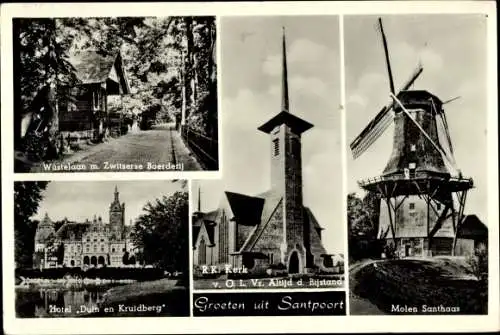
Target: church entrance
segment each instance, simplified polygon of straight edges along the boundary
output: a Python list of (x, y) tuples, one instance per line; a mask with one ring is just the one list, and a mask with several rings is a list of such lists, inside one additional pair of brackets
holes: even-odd
[(297, 251), (295, 251), (291, 253), (289, 260), (288, 273), (290, 274), (294, 274), (299, 273), (299, 260)]

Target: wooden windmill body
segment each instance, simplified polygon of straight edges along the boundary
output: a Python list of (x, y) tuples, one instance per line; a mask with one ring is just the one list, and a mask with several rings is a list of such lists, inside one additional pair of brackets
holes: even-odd
[(361, 154), (394, 122), (393, 150), (388, 162), (381, 175), (376, 177), (359, 181), (359, 185), (366, 191), (375, 193), (382, 199), (381, 203), (378, 233), (377, 237), (385, 243), (394, 245), (397, 253), (400, 257), (417, 256), (454, 255), (456, 250), (458, 228), (464, 217), (464, 209), (467, 193), (473, 186), (472, 179), (463, 177), (460, 171), (456, 168), (450, 136), (443, 106), (447, 102), (442, 102), (436, 95), (424, 90), (409, 89), (424, 69), (420, 65), (410, 79), (399, 92), (395, 94), (387, 45), (381, 19), (378, 19), (384, 47), (390, 83), (392, 102), (383, 108), (350, 145), (354, 158)]

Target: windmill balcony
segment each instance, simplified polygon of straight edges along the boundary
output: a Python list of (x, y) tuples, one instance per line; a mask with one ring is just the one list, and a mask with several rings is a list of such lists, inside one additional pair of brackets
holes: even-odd
[(427, 193), (429, 189), (434, 189), (438, 188), (445, 189), (450, 192), (457, 192), (469, 189), (473, 187), (473, 179), (460, 176), (455, 177), (445, 174), (438, 174), (426, 171), (417, 171), (414, 175), (408, 176), (398, 174), (384, 175), (366, 179), (359, 181), (358, 185), (366, 191), (372, 192), (380, 194), (384, 197), (390, 196), (392, 197), (402, 195), (415, 195)]

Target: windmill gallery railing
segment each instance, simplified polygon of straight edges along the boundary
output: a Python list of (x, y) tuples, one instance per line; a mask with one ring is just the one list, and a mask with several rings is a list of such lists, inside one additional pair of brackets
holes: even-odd
[(181, 126), (181, 135), (183, 139), (187, 145), (193, 152), (205, 167), (206, 169), (211, 170), (218, 170), (218, 140), (211, 138), (188, 126)]

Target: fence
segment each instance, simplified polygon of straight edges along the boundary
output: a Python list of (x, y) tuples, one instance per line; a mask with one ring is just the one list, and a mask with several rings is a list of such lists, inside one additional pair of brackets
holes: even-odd
[(201, 133), (193, 129), (188, 126), (181, 126), (181, 135), (186, 144), (197, 157), (202, 165), (208, 170), (218, 170), (218, 140), (208, 137)]

